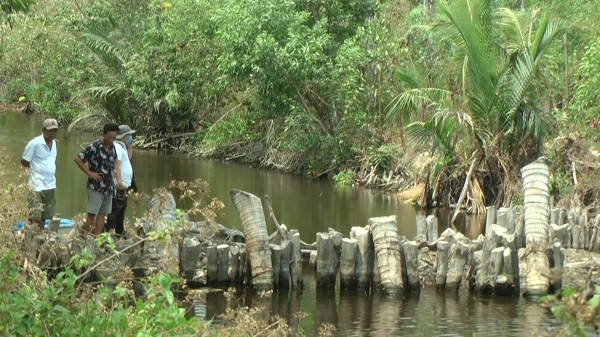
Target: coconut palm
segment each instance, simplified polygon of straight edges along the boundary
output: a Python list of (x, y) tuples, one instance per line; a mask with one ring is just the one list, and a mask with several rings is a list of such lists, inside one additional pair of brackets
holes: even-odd
[[(495, 9), (492, 0), (454, 0), (440, 3), (438, 20), (428, 28), (431, 32), (451, 41), (456, 50), (455, 56), (462, 64), (460, 89), (454, 91), (428, 87), (405, 71), (398, 79), (409, 88), (392, 101), (387, 118), (388, 122), (405, 119), (416, 111), (430, 111), (430, 117), (425, 120), (411, 123), (405, 127), (406, 136), (420, 147), (433, 141), (434, 151), (442, 152), (442, 166), (438, 165), (433, 178), (451, 170), (443, 168), (460, 166), (459, 153), (465, 162), (484, 163), (488, 169), (492, 183), (487, 194), (499, 204), (510, 202), (510, 195), (506, 195), (505, 188), (511, 179), (518, 177), (517, 166), (537, 155), (552, 124), (551, 115), (541, 110), (532, 94), (537, 70), (549, 45), (564, 27), (560, 21), (552, 20), (536, 11), (516, 12), (505, 8)], [(464, 184), (471, 187), (473, 193), (482, 192), (473, 190), (479, 184)]]
[(96, 103), (71, 122), (68, 128), (68, 132), (75, 128), (77, 124), (86, 120), (95, 119), (101, 121), (110, 121), (122, 124), (133, 124), (131, 106), (138, 106), (130, 89), (125, 86), (126, 80), (123, 75), (127, 55), (131, 47), (126, 41), (119, 36), (119, 32), (113, 20), (109, 19), (107, 23), (89, 22), (81, 37), (81, 41), (89, 50), (94, 60), (93, 66), (87, 69), (88, 73), (94, 76), (100, 84), (82, 89), (77, 95), (82, 96), (88, 96)]

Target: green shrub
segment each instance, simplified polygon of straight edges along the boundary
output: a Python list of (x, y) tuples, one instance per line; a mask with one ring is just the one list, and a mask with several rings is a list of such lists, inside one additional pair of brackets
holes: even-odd
[(336, 184), (343, 185), (348, 186), (346, 185), (351, 185), (354, 183), (355, 179), (355, 175), (353, 171), (349, 170), (345, 170), (340, 172), (333, 177), (333, 179)]

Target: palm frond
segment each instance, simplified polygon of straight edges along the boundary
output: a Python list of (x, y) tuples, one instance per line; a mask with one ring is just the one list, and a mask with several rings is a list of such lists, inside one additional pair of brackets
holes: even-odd
[(94, 119), (106, 120), (107, 122), (111, 120), (107, 117), (108, 113), (104, 110), (88, 109), (76, 118), (69, 124), (67, 128), (66, 134), (67, 138), (71, 133), (81, 122), (88, 121)]
[(94, 99), (101, 103), (103, 108), (111, 115), (113, 119), (120, 123), (128, 124), (130, 121), (128, 113), (129, 97), (130, 99), (131, 94), (129, 90), (121, 86), (94, 86), (81, 91), (82, 94), (89, 94)]
[[(471, 90), (481, 93), (479, 96), (483, 98), (491, 97), (496, 92), (496, 53), (492, 38), (491, 16), (491, 1), (487, 0), (458, 0), (451, 3), (446, 1), (440, 4), (440, 11), (446, 19), (452, 23), (451, 28), (447, 31), (450, 36), (460, 35), (462, 41), (456, 46), (464, 48), (464, 52), (466, 57), (464, 64), (464, 77), (468, 80), (463, 84)], [(482, 104), (486, 107), (490, 104)]]
[(512, 85), (511, 92), (509, 99), (509, 115), (513, 115), (518, 110), (519, 106), (524, 99), (528, 88), (533, 82), (538, 63), (548, 46), (557, 35), (563, 28), (561, 21), (549, 21), (546, 15), (543, 17), (536, 31), (535, 38), (530, 46), (524, 49), (517, 58), (515, 63), (511, 81)]
[(407, 90), (393, 99), (386, 108), (388, 112), (384, 120), (385, 124), (389, 125), (395, 120), (402, 118), (408, 119), (410, 115), (420, 108), (424, 109), (433, 105), (439, 105), (443, 103), (452, 101), (454, 94), (448, 90), (437, 88), (415, 88), (413, 89)]
[(523, 11), (517, 12), (507, 8), (501, 8), (496, 11), (495, 16), (499, 19), (498, 22), (499, 28), (502, 29), (505, 40), (504, 41), (504, 48), (509, 52), (516, 50), (523, 50), (528, 45), (529, 41), (528, 35), (533, 23), (532, 15), (530, 11)]
[(423, 80), (422, 79), (418, 79), (415, 75), (405, 71), (401, 70), (396, 73), (398, 79), (403, 83), (404, 83), (413, 89), (422, 87)]
[(456, 115), (442, 112), (441, 113), (437, 113), (423, 122), (413, 122), (406, 126), (405, 131), (408, 138), (415, 146), (420, 148), (427, 147), (431, 143), (432, 148), (431, 152), (434, 153), (439, 149), (444, 153), (444, 156), (454, 152), (454, 146), (453, 141), (457, 126)]
[(108, 66), (114, 68), (118, 68), (125, 62), (124, 51), (127, 45), (113, 37), (110, 30), (99, 25), (90, 25), (82, 35), (83, 42), (92, 52)]
[(537, 28), (535, 38), (532, 42), (532, 54), (537, 61), (545, 52), (548, 45), (554, 40), (556, 36), (564, 30), (565, 26), (563, 22), (559, 20), (550, 20), (548, 15), (544, 15), (539, 24)]
[(518, 121), (521, 126), (520, 129), (529, 131), (525, 134), (530, 136), (539, 143), (542, 142), (546, 134), (550, 131), (552, 127), (553, 117), (551, 114), (545, 113), (537, 107), (532, 107), (528, 106), (523, 109), (520, 120)]

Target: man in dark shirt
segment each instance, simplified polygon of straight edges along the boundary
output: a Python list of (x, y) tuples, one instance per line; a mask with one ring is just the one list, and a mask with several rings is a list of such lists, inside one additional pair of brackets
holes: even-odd
[[(121, 178), (119, 163), (117, 159), (117, 154), (113, 143), (118, 133), (118, 125), (110, 123), (104, 126), (103, 132), (103, 136), (93, 142), (77, 155), (74, 160), (77, 165), (88, 177), (87, 183), (88, 199), (86, 223), (86, 227), (87, 231), (96, 235), (102, 233), (103, 228), (106, 215), (111, 213), (112, 199), (115, 187), (112, 174), (116, 174), (117, 183), (116, 188), (122, 190), (124, 189)], [(89, 167), (85, 166), (86, 161)]]

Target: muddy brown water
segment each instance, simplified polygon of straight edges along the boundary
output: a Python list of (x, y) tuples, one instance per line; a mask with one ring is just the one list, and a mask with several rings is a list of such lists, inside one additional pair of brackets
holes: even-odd
[[(305, 290), (275, 295), (269, 300), (247, 295), (241, 300), (244, 305), (267, 305), (274, 314), (278, 314), (303, 329), (306, 335), (316, 335), (321, 324), (332, 324), (338, 336), (529, 336), (537, 329), (555, 328), (558, 324), (545, 309), (522, 298), (499, 298), (472, 296), (466, 293), (455, 295), (440, 293), (432, 289), (425, 289), (420, 293), (400, 297), (370, 296), (357, 292), (324, 291), (316, 290), (314, 272), (304, 265)], [(400, 234), (412, 238), (415, 234), (415, 216), (429, 213), (399, 201), (389, 195), (362, 188), (336, 186), (327, 181), (317, 181), (236, 164), (210, 160), (197, 160), (160, 151), (136, 149), (132, 160), (137, 181), (141, 192), (152, 194), (153, 189), (167, 186), (171, 180), (189, 181), (201, 178), (210, 184), (210, 196), (223, 201), (226, 206), (216, 221), (226, 226), (242, 229), (239, 218), (229, 197), (229, 189), (240, 189), (259, 196), (269, 195), (278, 220), (289, 228), (299, 228), (302, 240), (313, 243), (317, 232), (333, 228), (348, 236), (351, 226), (365, 226), (369, 217), (396, 215)], [(85, 184), (86, 178), (73, 161), (75, 154), (100, 134), (73, 134), (68, 140), (64, 138), (64, 127), (58, 133), (57, 184), (57, 212), (68, 218), (85, 211), (87, 200)], [(14, 159), (10, 164), (17, 166), (26, 142), (41, 133), (42, 117), (8, 113), (7, 125), (0, 126), (0, 147), (2, 152), (10, 154)], [(207, 318), (217, 317), (224, 312), (225, 297), (219, 293), (207, 295), (203, 309)], [(456, 229), (474, 239), (481, 231), (482, 220), (470, 218)], [(145, 212), (146, 204), (128, 208), (128, 218)], [(438, 211), (441, 232), (448, 224), (449, 212)], [(294, 318), (298, 310), (308, 315), (296, 324)], [(186, 209), (190, 207), (191, 201), (178, 202), (178, 208)], [(274, 231), (274, 225), (267, 219), (270, 233)]]

